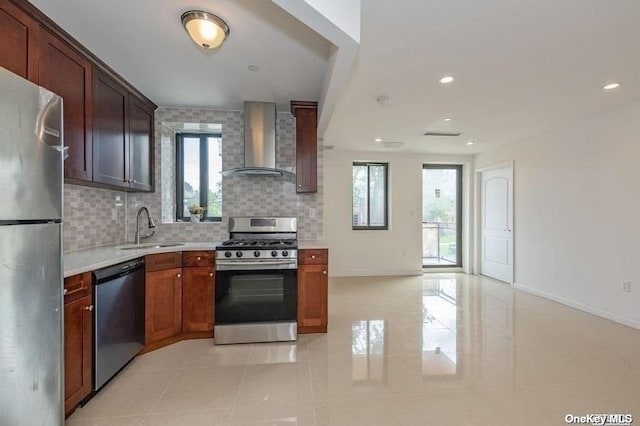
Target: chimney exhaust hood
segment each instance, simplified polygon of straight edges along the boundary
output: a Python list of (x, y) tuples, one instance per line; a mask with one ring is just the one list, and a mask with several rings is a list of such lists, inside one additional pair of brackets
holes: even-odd
[(244, 101), (244, 167), (223, 171), (222, 175), (226, 177), (235, 176), (269, 176), (284, 179), (291, 182), (295, 182), (295, 174), (289, 171), (276, 168), (276, 120), (277, 116), (275, 103)]

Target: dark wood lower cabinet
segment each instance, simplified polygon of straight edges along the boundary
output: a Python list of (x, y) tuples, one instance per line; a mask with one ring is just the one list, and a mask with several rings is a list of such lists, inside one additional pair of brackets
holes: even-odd
[(309, 333), (327, 333), (328, 313), (328, 265), (324, 264), (319, 265), (315, 264), (304, 264), (298, 266), (298, 333), (302, 334)]
[(65, 416), (70, 415), (81, 401), (90, 394), (92, 387), (92, 356), (93, 322), (93, 308), (90, 281), (92, 275), (88, 273), (65, 279), (64, 331), (65, 399)]
[(158, 341), (181, 333), (182, 327), (182, 268), (175, 268), (166, 270), (150, 272), (146, 273), (145, 292), (145, 344), (150, 344)]
[(213, 267), (185, 267), (183, 270), (184, 274), (182, 316), (182, 332), (209, 331), (213, 330), (214, 312), (214, 271)]

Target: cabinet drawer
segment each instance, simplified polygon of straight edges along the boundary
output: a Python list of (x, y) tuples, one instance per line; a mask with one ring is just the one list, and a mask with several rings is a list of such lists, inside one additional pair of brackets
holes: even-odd
[(64, 279), (64, 289), (63, 291), (65, 304), (90, 295), (91, 294), (92, 276), (91, 272), (85, 273), (69, 277)]
[(214, 253), (211, 251), (191, 251), (183, 253), (183, 266), (193, 267), (204, 266), (213, 266), (214, 262)]
[(328, 264), (328, 249), (305, 249), (303, 250), (299, 250), (299, 258), (298, 260), (299, 264)]
[(158, 271), (182, 267), (182, 252), (173, 252), (169, 253), (165, 253), (159, 254), (149, 255), (145, 257), (145, 268), (146, 272)]

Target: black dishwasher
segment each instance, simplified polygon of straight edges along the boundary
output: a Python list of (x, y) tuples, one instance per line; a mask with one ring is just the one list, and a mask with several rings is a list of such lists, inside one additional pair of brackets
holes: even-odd
[(93, 389), (98, 390), (106, 383), (136, 355), (144, 345), (145, 277), (144, 258), (140, 258), (95, 271), (94, 300), (94, 343), (93, 347), (94, 363), (93, 368), (94, 382)]

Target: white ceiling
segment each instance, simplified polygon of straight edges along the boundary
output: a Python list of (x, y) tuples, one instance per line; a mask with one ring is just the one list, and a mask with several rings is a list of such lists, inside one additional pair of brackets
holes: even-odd
[[(408, 152), (471, 154), (533, 135), (640, 99), (640, 1), (630, 0), (401, 0), (362, 0), (360, 48), (349, 80), (341, 94), (323, 136), (326, 145), (355, 150), (385, 150), (374, 138), (403, 144), (397, 151)], [(289, 100), (321, 100), (331, 44), (269, 0), (215, 0), (136, 1), (32, 0), (34, 4), (158, 104), (240, 109), (244, 100), (276, 101), (280, 110), (288, 110)], [(200, 8), (219, 14), (231, 27), (231, 35), (218, 52), (206, 53), (197, 48), (186, 35), (178, 19), (183, 11)], [(450, 130), (464, 133), (458, 138), (428, 138), (419, 135), (426, 130)], [(608, 81), (623, 81), (621, 89), (605, 93), (600, 87)], [(437, 82), (445, 74), (455, 75), (455, 82), (445, 87)], [(388, 107), (380, 107), (374, 99), (382, 94), (391, 97)], [(262, 70), (255, 74), (247, 70), (248, 64), (258, 64)], [(472, 147), (464, 144), (470, 140), (477, 142)]]
[[(365, 150), (381, 149), (374, 139), (379, 137), (386, 141), (405, 142), (400, 151), (444, 153), (475, 153), (593, 115), (640, 98), (640, 1), (622, 0), (445, 0), (405, 0), (398, 2), (383, 0), (362, 0), (361, 45), (351, 79), (338, 103), (324, 137), (325, 143), (344, 149)], [(461, 131), (463, 135), (457, 138), (426, 138), (419, 134), (428, 129)], [(616, 91), (604, 92), (600, 87), (608, 81), (623, 81), (623, 86)], [(449, 86), (441, 86), (437, 79), (446, 74), (453, 74), (457, 80)], [(391, 97), (389, 107), (379, 107), (375, 99), (379, 94)], [(472, 139), (477, 143), (470, 147), (464, 143)], [(442, 122), (443, 117), (453, 117), (450, 123)]]
[[(278, 110), (288, 111), (290, 100), (319, 100), (322, 88), (331, 44), (269, 0), (182, 0), (176, 1), (134, 0), (87, 1), (83, 0), (31, 0), (31, 2), (146, 95), (159, 105), (208, 107), (212, 108), (241, 109), (245, 100), (278, 102)], [(180, 22), (181, 13), (192, 9), (201, 9), (218, 14), (230, 27), (230, 35), (221, 48), (214, 52), (206, 52), (198, 48), (187, 35)], [(250, 72), (247, 67), (254, 63), (260, 66), (260, 72)]]

